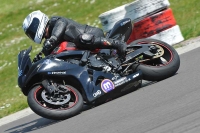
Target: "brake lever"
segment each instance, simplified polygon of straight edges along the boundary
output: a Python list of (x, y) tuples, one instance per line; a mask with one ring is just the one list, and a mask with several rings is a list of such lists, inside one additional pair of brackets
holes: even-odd
[(42, 53), (43, 55), (42, 51), (37, 54), (36, 55), (34, 59), (33, 58), (33, 63), (34, 63), (42, 59)]

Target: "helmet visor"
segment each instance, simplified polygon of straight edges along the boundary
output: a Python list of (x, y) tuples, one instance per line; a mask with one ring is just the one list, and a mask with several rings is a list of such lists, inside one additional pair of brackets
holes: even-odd
[(26, 31), (26, 35), (31, 39), (34, 40), (36, 34), (39, 24), (39, 19), (36, 18), (35, 17)]

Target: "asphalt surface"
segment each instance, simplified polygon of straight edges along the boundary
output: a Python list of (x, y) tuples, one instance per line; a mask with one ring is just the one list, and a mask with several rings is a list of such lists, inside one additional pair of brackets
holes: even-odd
[[(0, 120), (0, 133), (6, 132), (9, 133), (22, 133), (26, 132), (37, 133), (56, 133), (54, 132), (63, 133), (200, 133), (200, 75), (199, 77), (200, 70), (200, 49), (198, 45), (200, 42), (197, 40), (195, 44), (190, 44), (190, 48), (186, 46), (177, 50), (180, 53), (181, 65), (176, 75), (160, 82), (150, 83), (145, 83), (143, 87), (138, 90), (119, 98), (94, 108), (87, 110), (76, 116), (63, 121), (54, 121), (43, 118), (33, 113), (28, 109), (22, 111), (17, 114), (9, 116)], [(188, 48), (192, 51), (187, 52)]]

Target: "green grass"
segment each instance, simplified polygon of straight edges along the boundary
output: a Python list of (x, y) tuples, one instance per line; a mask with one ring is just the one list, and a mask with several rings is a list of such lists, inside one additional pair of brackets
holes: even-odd
[[(56, 15), (67, 17), (75, 20), (83, 24), (89, 24), (93, 26), (101, 27), (98, 16), (102, 13), (116, 7), (134, 1), (132, 0), (107, 0), (105, 1), (99, 0), (50, 0), (46, 1), (42, 0), (34, 0), (30, 1), (24, 0), (11, 0), (7, 1), (3, 0), (0, 0), (0, 51), (0, 118), (10, 114), (18, 111), (24, 108), (28, 107), (25, 96), (21, 93), (20, 89), (17, 85), (17, 55), (19, 51), (27, 48), (31, 45), (33, 46), (33, 50), (31, 56), (32, 57), (41, 49), (41, 45), (36, 45), (26, 37), (22, 30), (21, 26), (24, 19), (28, 14), (34, 10), (40, 10), (46, 13), (50, 17)], [(184, 37), (187, 39), (198, 36), (200, 35), (200, 2), (197, 0), (169, 0), (175, 16), (176, 20), (180, 27)], [(95, 3), (89, 3), (93, 1)]]
[(200, 1), (198, 0), (169, 0), (171, 5), (171, 7), (173, 10), (173, 12), (178, 24), (180, 27), (183, 35), (185, 39), (190, 39), (188, 38), (199, 36), (200, 34)]

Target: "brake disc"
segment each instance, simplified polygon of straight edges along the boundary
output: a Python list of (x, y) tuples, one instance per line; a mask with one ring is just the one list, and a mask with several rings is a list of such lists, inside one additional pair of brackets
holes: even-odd
[(68, 93), (64, 94), (65, 93), (61, 94), (53, 95), (52, 96), (48, 94), (44, 89), (41, 94), (41, 96), (43, 99), (45, 101), (50, 104), (55, 105), (62, 105), (70, 101), (71, 97), (71, 95), (69, 93), (67, 94)]
[(164, 50), (161, 46), (157, 45), (155, 45), (158, 49), (157, 48), (157, 53), (156, 53), (154, 57), (153, 55), (153, 58), (157, 58), (162, 56), (164, 54)]
[(143, 59), (139, 60), (139, 62), (143, 62), (148, 61), (152, 59), (158, 58), (163, 56), (164, 52), (164, 50), (161, 46), (154, 44), (154, 45), (157, 49), (157, 51), (151, 59)]

